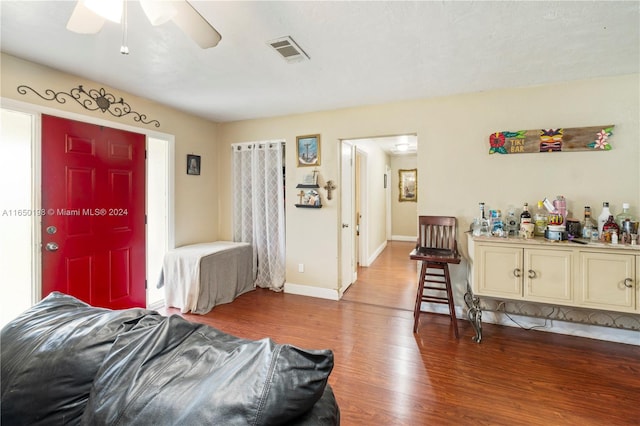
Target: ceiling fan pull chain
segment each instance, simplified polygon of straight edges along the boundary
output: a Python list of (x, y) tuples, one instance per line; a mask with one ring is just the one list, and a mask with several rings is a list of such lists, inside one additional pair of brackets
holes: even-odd
[(129, 49), (127, 45), (127, 37), (128, 15), (128, 1), (124, 0), (123, 4), (122, 37), (122, 44), (120, 49), (120, 53), (124, 55), (129, 55)]

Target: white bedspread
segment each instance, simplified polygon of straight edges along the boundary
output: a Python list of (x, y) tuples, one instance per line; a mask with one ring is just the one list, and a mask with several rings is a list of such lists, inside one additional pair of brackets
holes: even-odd
[(179, 308), (183, 313), (190, 312), (200, 314), (204, 314), (210, 311), (216, 305), (233, 301), (239, 295), (254, 289), (253, 256), (251, 244), (225, 241), (215, 241), (217, 242), (196, 244), (180, 247), (170, 251), (165, 255), (160, 286), (164, 284), (165, 290), (165, 299), (167, 306)]

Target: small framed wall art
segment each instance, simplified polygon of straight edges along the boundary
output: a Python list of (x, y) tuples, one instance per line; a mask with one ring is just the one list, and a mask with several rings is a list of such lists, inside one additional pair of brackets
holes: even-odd
[(399, 169), (399, 202), (417, 202), (417, 169)]
[(298, 162), (298, 167), (313, 166), (320, 166), (320, 134), (315, 135), (297, 136), (296, 138), (297, 144), (296, 143)]
[(187, 174), (190, 175), (200, 175), (201, 167), (201, 156), (197, 155), (189, 154), (187, 156)]

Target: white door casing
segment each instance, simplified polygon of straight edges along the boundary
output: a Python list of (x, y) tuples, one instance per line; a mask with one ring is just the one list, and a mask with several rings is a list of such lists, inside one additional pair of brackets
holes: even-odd
[(341, 282), (339, 291), (340, 297), (357, 278), (354, 248), (355, 236), (355, 230), (354, 226), (355, 222), (353, 200), (354, 170), (353, 163), (355, 152), (355, 146), (348, 141), (342, 141), (341, 144), (341, 213), (341, 246), (340, 253), (341, 275)]

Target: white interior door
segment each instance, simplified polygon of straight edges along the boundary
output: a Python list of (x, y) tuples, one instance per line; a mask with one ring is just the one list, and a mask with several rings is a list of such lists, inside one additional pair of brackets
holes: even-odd
[(357, 271), (355, 261), (354, 245), (355, 239), (355, 220), (354, 205), (353, 201), (354, 171), (353, 163), (355, 151), (355, 146), (348, 141), (342, 141), (341, 150), (341, 249), (341, 280), (340, 295), (342, 295), (346, 290), (357, 278)]

